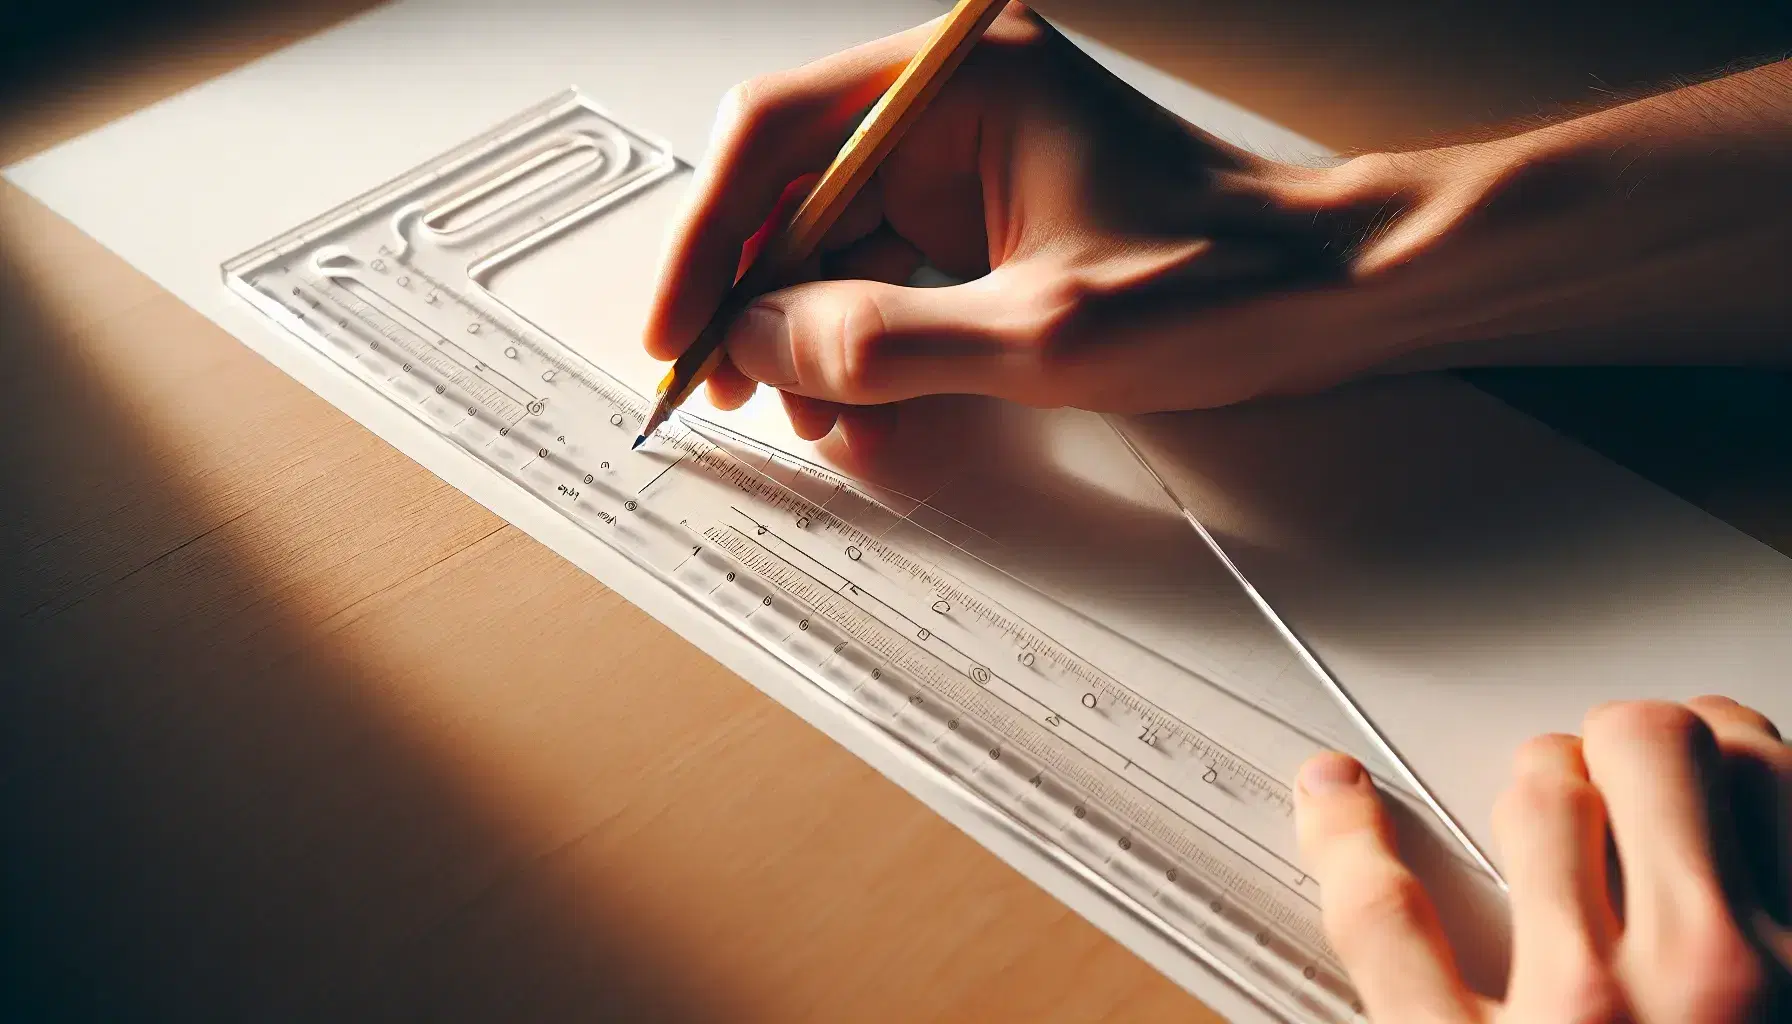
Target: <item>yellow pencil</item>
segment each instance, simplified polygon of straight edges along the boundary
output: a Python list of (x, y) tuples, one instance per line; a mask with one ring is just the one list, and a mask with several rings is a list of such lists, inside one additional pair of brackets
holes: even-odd
[(732, 288), (690, 347), (677, 360), (659, 387), (656, 403), (633, 447), (638, 449), (715, 369), (724, 357), (723, 341), (727, 327), (752, 300), (782, 280), (807, 259), (878, 166), (1001, 11), (1007, 0), (960, 0), (856, 129), (808, 194), (785, 229), (768, 243)]

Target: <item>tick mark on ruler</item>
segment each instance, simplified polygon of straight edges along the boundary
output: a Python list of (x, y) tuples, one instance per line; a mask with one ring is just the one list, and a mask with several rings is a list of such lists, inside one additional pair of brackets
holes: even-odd
[(683, 461), (682, 455), (679, 459), (669, 464), (639, 489), (636, 493), (645, 495), (645, 491)]
[(768, 531), (768, 527), (764, 524), (753, 518), (742, 510), (735, 506), (730, 505), (731, 510), (735, 512), (754, 525), (758, 532), (762, 535)]

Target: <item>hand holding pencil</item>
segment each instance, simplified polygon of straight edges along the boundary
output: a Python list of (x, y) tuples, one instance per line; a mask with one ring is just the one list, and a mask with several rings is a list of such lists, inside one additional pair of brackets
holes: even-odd
[[(1222, 298), (1312, 267), (1337, 219), (1320, 213), (1319, 174), (1253, 157), (1196, 131), (1123, 83), (1020, 4), (1009, 3), (972, 47), (969, 32), (938, 53), (969, 52), (947, 80), (938, 62), (931, 102), (911, 102), (900, 138), (886, 134), (874, 159), (857, 164), (853, 196), (814, 187), (809, 209), (837, 219), (797, 215), (780, 234), (774, 211), (825, 167), (847, 168), (846, 156), (873, 154), (871, 129), (842, 149), (861, 113), (895, 84), (933, 40), (946, 47), (949, 18), (747, 83), (729, 96), (686, 212), (674, 226), (645, 332), (649, 354), (681, 363), (666, 392), (673, 406), (706, 376), (710, 400), (723, 409), (742, 405), (761, 382), (781, 392), (797, 434), (816, 440), (840, 425), (849, 445), (872, 445), (889, 430), (901, 399), (946, 392), (988, 394), (1029, 404), (1109, 409), (1182, 408), (1233, 401), (1273, 386), (1285, 366), (1243, 358), (1261, 352), (1264, 322), (1281, 320), (1280, 306), (1201, 324), (1200, 315)], [(924, 263), (966, 284), (931, 288), (906, 286)], [(1280, 328), (1267, 336), (1321, 344), (1337, 367), (1336, 337), (1302, 338)], [(742, 277), (743, 250), (755, 236), (770, 239)]]
[(1006, 0), (959, 0), (875, 105), (822, 174), (785, 228), (760, 252), (688, 349), (678, 357), (659, 389), (656, 403), (633, 447), (639, 448), (683, 401), (714, 372), (724, 359), (724, 332), (751, 300), (791, 273), (814, 252), (887, 155), (999, 14)]

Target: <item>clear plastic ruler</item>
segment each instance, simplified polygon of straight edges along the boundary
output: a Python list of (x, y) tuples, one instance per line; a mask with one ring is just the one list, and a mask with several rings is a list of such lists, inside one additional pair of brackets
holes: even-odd
[[(224, 266), (227, 285), (283, 330), (766, 651), (958, 787), (967, 798), (1274, 1014), (1291, 1021), (1352, 1021), (1356, 1000), (1320, 930), (1317, 886), (1293, 863), (1290, 790), (1249, 753), (1269, 742), (1311, 749), (1314, 742), (1192, 673), (1092, 623), (1068, 638), (1028, 610), (1050, 602), (1009, 578), (998, 596), (986, 582), (997, 575), (825, 469), (780, 458), (748, 440), (685, 418), (641, 454), (628, 452), (649, 403), (493, 298), (477, 281), (493, 269), (666, 179), (678, 166), (665, 144), (623, 126), (571, 91)], [(1196, 694), (1200, 721), (1164, 709), (1165, 688)]]

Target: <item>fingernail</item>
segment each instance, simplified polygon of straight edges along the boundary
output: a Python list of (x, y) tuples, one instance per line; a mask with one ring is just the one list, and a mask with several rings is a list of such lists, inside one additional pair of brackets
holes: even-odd
[(1328, 752), (1309, 759), (1303, 766), (1299, 775), (1299, 783), (1302, 789), (1314, 795), (1322, 795), (1355, 786), (1361, 779), (1363, 774), (1360, 764), (1346, 755)]
[(744, 375), (766, 385), (777, 388), (791, 387), (798, 382), (791, 345), (788, 321), (783, 312), (771, 306), (757, 304), (748, 307), (730, 326), (725, 342), (729, 357)]

